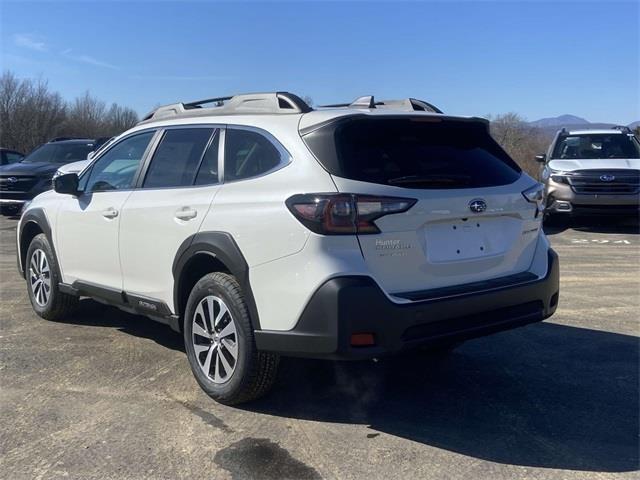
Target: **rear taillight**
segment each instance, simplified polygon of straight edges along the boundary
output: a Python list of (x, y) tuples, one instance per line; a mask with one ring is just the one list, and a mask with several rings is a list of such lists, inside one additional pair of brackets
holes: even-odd
[(289, 209), (300, 222), (313, 232), (326, 235), (371, 234), (380, 232), (374, 221), (385, 215), (405, 212), (416, 203), (415, 199), (384, 197), (354, 194), (298, 194), (287, 199), (286, 204)]
[(527, 201), (531, 203), (536, 204), (536, 208), (535, 217), (537, 218), (539, 213), (544, 210), (544, 185), (539, 183), (534, 186), (522, 192), (522, 194)]

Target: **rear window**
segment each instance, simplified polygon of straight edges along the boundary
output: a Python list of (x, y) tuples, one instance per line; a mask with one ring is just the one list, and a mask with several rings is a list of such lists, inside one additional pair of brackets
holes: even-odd
[(637, 141), (633, 136), (619, 133), (611, 134), (585, 134), (579, 135), (561, 136), (556, 143), (552, 157), (554, 159), (597, 159), (616, 158), (620, 159), (635, 158), (640, 158), (640, 148)]
[(412, 188), (474, 188), (511, 184), (519, 178), (521, 170), (493, 139), (483, 123), (407, 117), (387, 119), (352, 118), (327, 125), (304, 136), (304, 140), (323, 166), (334, 175), (354, 180)]

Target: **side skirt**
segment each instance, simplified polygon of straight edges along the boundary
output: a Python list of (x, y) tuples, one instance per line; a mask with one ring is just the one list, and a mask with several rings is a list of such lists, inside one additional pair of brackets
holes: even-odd
[(180, 332), (180, 324), (179, 317), (173, 314), (167, 305), (163, 302), (159, 300), (138, 295), (130, 294), (126, 292), (86, 282), (76, 281), (71, 284), (59, 283), (59, 288), (61, 292), (79, 297), (89, 297), (99, 302), (114, 306), (128, 313), (143, 315), (157, 322), (168, 325), (176, 332)]

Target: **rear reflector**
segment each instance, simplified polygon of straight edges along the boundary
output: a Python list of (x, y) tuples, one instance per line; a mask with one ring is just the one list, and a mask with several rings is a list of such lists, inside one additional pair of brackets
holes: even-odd
[(371, 346), (375, 345), (375, 339), (373, 333), (360, 333), (356, 334), (351, 334), (351, 346)]

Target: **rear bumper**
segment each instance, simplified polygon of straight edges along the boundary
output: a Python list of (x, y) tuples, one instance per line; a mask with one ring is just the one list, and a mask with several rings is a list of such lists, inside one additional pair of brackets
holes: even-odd
[[(548, 267), (546, 277), (522, 284), (510, 285), (483, 291), (472, 291), (449, 297), (402, 304), (391, 302), (370, 277), (354, 276), (333, 278), (324, 283), (312, 296), (294, 329), (287, 331), (255, 330), (255, 338), (258, 349), (293, 356), (334, 359), (365, 359), (394, 353), (418, 346), (478, 337), (544, 320), (553, 314), (557, 306), (559, 291), (559, 268), (557, 254), (551, 248), (548, 253)], [(350, 343), (351, 335), (357, 333), (373, 333), (376, 345), (367, 347), (353, 347)]]

